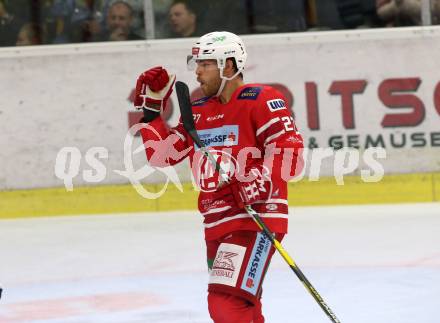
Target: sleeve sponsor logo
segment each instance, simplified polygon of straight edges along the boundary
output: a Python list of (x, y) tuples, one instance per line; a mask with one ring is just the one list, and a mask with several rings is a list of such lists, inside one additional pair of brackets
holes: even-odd
[(241, 91), (237, 98), (239, 100), (256, 100), (258, 97), (262, 89), (261, 87), (247, 87)]
[(271, 100), (267, 101), (267, 105), (272, 112), (284, 109), (286, 109), (286, 105), (284, 101), (285, 100), (279, 99), (273, 99), (275, 100)]
[(205, 146), (209, 147), (216, 146), (233, 146), (238, 144), (239, 129), (237, 125), (228, 125), (217, 128), (214, 128), (202, 130), (198, 130), (197, 132), (199, 136), (201, 141), (203, 142)]
[(241, 289), (242, 289), (254, 295), (256, 295), (260, 284), (263, 277), (263, 272), (265, 264), (269, 255), (271, 242), (264, 234), (258, 232), (256, 242), (253, 248), (251, 256), (248, 263), (242, 283)]
[(243, 263), (244, 256), (246, 251), (245, 247), (233, 244), (222, 243), (219, 247), (215, 258), (213, 264), (210, 274), (209, 284), (221, 284), (235, 287), (237, 282), (241, 267)]

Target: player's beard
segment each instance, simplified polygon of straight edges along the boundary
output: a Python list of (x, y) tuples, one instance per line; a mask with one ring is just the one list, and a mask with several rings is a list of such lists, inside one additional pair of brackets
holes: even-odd
[(204, 95), (204, 96), (209, 97), (216, 95), (220, 87), (222, 81), (220, 77), (217, 78), (209, 81), (203, 81), (202, 79), (200, 82), (199, 80), (201, 89)]

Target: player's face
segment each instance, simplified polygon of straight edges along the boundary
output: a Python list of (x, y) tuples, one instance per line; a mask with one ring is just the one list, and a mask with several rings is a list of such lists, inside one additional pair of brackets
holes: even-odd
[(196, 70), (197, 80), (200, 84), (200, 86), (205, 96), (212, 96), (216, 94), (221, 84), (220, 71), (217, 66), (216, 60), (201, 60), (196, 62), (197, 65)]

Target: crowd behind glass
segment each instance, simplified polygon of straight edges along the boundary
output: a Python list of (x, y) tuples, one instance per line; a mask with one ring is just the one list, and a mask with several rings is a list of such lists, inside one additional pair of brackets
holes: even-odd
[(77, 43), (85, 42), (132, 40), (155, 38), (195, 37), (214, 30), (226, 30), (240, 34), (295, 32), (362, 28), (414, 26), (440, 23), (440, 0), (215, 0), (208, 1), (198, 0), (0, 0), (0, 46)]

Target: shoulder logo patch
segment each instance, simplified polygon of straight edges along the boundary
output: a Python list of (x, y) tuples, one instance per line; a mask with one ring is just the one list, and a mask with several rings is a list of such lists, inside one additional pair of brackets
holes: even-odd
[(241, 91), (237, 98), (239, 100), (256, 100), (258, 97), (262, 89), (261, 87), (247, 87)]
[(286, 109), (286, 105), (284, 101), (285, 100), (279, 99), (275, 99), (267, 101), (267, 105), (272, 112), (284, 109)]

